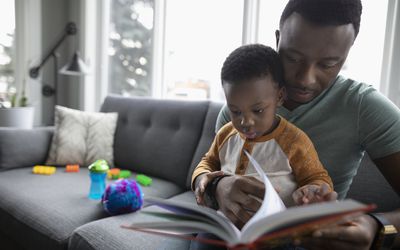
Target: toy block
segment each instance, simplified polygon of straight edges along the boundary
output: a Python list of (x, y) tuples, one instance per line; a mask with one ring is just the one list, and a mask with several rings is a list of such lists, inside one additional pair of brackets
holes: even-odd
[(143, 174), (137, 174), (136, 177), (136, 181), (140, 184), (144, 186), (148, 186), (152, 184), (152, 179), (149, 177)]
[(129, 170), (121, 170), (119, 174), (119, 178), (123, 178), (125, 179), (130, 177), (131, 175), (131, 171)]
[(36, 174), (45, 175), (51, 175), (55, 173), (56, 171), (56, 167), (52, 166), (35, 165), (32, 170), (32, 173)]
[(80, 168), (79, 164), (68, 164), (67, 166), (66, 164), (65, 172), (79, 172)]
[(119, 168), (114, 168), (110, 169), (107, 173), (108, 180), (109, 179), (117, 179), (119, 178), (120, 170)]

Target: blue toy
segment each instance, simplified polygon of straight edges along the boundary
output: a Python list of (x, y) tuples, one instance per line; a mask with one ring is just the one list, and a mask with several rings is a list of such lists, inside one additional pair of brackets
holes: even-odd
[(102, 201), (103, 207), (108, 214), (114, 215), (132, 212), (139, 210), (143, 204), (143, 193), (139, 184), (134, 180), (125, 179), (121, 179), (117, 181), (108, 185), (102, 197)]

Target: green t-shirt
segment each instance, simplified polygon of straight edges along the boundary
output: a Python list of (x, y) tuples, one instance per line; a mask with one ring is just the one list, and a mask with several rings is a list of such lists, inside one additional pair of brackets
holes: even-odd
[[(341, 200), (345, 197), (359, 166), (365, 150), (373, 160), (400, 151), (400, 110), (388, 99), (371, 86), (338, 76), (334, 84), (309, 103), (302, 105), (291, 111), (283, 107), (279, 108), (278, 113), (297, 126), (305, 132), (313, 142), (322, 163), (328, 171), (334, 183), (334, 188)], [(230, 121), (228, 107), (225, 105), (219, 114), (216, 126), (217, 131), (224, 124)]]

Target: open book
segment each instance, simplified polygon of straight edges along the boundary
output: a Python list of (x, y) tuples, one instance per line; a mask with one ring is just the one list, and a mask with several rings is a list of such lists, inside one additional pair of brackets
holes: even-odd
[[(156, 211), (141, 211), (141, 213), (149, 214), (154, 216), (155, 220), (151, 222), (140, 222), (128, 225), (122, 225), (123, 228), (164, 235), (169, 235), (182, 238), (202, 241), (208, 243), (230, 247), (244, 246), (248, 245), (255, 246), (276, 246), (282, 244), (288, 243), (294, 239), (310, 233), (315, 229), (334, 224), (350, 216), (355, 216), (359, 214), (373, 210), (376, 205), (366, 205), (353, 200), (336, 201), (312, 204), (308, 205), (288, 208), (286, 209), (278, 195), (259, 165), (250, 155), (245, 152), (260, 176), (266, 186), (264, 198), (262, 205), (255, 215), (240, 230), (229, 220), (222, 213), (206, 207), (199, 206), (193, 203), (188, 203), (172, 200), (167, 200), (156, 198), (149, 198), (145, 199), (146, 202), (163, 208)], [(211, 233), (219, 237), (222, 241), (197, 238), (191, 234), (203, 232)]]

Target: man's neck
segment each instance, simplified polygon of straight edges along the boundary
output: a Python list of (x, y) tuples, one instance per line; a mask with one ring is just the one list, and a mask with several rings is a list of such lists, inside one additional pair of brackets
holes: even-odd
[(301, 105), (303, 104), (296, 102), (295, 102), (291, 100), (287, 99), (284, 102), (283, 106), (290, 111), (292, 111)]

